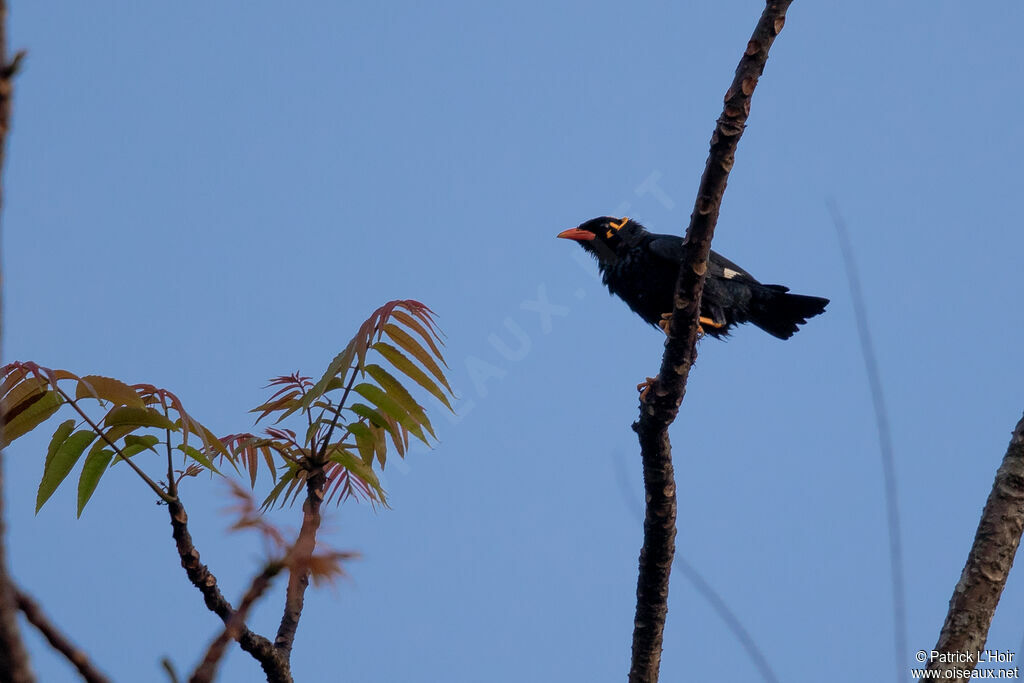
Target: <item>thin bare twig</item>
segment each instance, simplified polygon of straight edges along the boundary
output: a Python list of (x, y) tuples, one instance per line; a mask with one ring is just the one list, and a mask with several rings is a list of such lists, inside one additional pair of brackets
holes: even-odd
[(973, 670), (977, 664), (976, 653), (984, 648), (992, 618), (1004, 587), (1024, 530), (1024, 416), (1016, 426), (982, 514), (974, 541), (960, 579), (954, 589), (946, 619), (934, 650), (939, 653), (966, 653), (972, 656), (968, 661), (940, 661), (961, 659), (955, 656), (930, 659), (927, 668), (944, 672)]
[(179, 678), (172, 661), (169, 658), (165, 657), (160, 660), (161, 667), (167, 675), (170, 683), (179, 683)]
[(733, 82), (725, 96), (725, 104), (711, 140), (710, 151), (686, 234), (687, 248), (676, 283), (673, 314), (660, 370), (641, 407), (640, 418), (634, 425), (640, 443), (647, 503), (644, 525), (644, 542), (640, 555), (630, 677), (631, 682), (657, 681), (660, 666), (670, 574), (675, 548), (676, 491), (668, 428), (675, 418), (684, 395), (689, 371), (695, 359), (699, 309), (711, 243), (728, 177), (750, 108), (750, 98), (763, 71), (771, 45), (783, 26), (791, 0), (769, 0), (738, 65)]
[(829, 199), (827, 203), (834, 222), (847, 276), (867, 376), (875, 414), (882, 463), (890, 552), (890, 575), (893, 597), (895, 681), (903, 681), (906, 674), (907, 636), (906, 606), (901, 527), (898, 504), (898, 491), (896, 480), (894, 451), (880, 372), (874, 351), (860, 279), (846, 225), (834, 200)]
[(27, 594), (23, 591), (15, 588), (15, 592), (18, 609), (22, 612), (29, 623), (36, 627), (54, 649), (63, 655), (77, 670), (83, 679), (88, 683), (109, 683), (109, 679), (94, 666), (85, 652), (75, 646), (52, 622), (43, 612), (39, 605)]

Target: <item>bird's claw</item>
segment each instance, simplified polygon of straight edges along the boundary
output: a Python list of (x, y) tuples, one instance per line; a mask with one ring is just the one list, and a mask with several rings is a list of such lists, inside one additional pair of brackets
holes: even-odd
[(647, 377), (644, 382), (642, 382), (637, 385), (637, 389), (640, 393), (640, 401), (643, 402), (645, 401), (647, 395), (657, 378), (655, 377)]

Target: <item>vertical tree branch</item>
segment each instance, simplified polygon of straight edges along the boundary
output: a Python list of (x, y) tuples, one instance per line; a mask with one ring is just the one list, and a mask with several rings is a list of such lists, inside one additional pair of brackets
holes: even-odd
[(17, 605), (28, 621), (39, 630), (53, 648), (62, 654), (77, 669), (83, 680), (89, 683), (108, 683), (109, 679), (94, 666), (85, 652), (78, 648), (50, 621), (36, 602), (27, 594), (20, 590), (15, 589)]
[(660, 371), (642, 405), (639, 420), (633, 425), (640, 443), (646, 494), (644, 541), (640, 556), (630, 678), (631, 682), (656, 681), (659, 673), (671, 566), (674, 555), (676, 492), (668, 428), (675, 418), (683, 398), (690, 368), (695, 360), (699, 310), (711, 242), (736, 148), (750, 110), (750, 98), (766, 63), (769, 49), (784, 25), (786, 11), (793, 0), (769, 0), (756, 26), (725, 97), (725, 105), (712, 137), (709, 154), (686, 235), (688, 249), (680, 268), (675, 291), (674, 308)]
[[(1024, 530), (1024, 416), (1016, 426), (982, 514), (974, 541), (960, 579), (954, 589), (946, 619), (934, 650), (940, 653), (975, 653), (984, 647), (992, 618), (1005, 584)], [(973, 656), (969, 662), (944, 662), (934, 659), (929, 661), (928, 668), (942, 671), (971, 670), (977, 663)]]
[(308, 586), (310, 573), (309, 562), (315, 549), (317, 532), (321, 523), (320, 509), (323, 501), (326, 476), (321, 466), (309, 474), (307, 482), (307, 498), (303, 506), (303, 520), (300, 531), (292, 552), (294, 560), (290, 564), (284, 611), (274, 645), (285, 661), (289, 661), (295, 635), (304, 604), (304, 594)]
[[(0, 448), (0, 680), (16, 683), (28, 683), (34, 679), (18, 627), (15, 591), (8, 574), (5, 542), (3, 460), (3, 452)], [(0, 173), (3, 168), (6, 139), (10, 124), (13, 88), (13, 78), (24, 53), (18, 53), (11, 62), (7, 63), (6, 21), (7, 9), (5, 0), (0, 0)], [(5, 331), (2, 327), (3, 312), (2, 299), (2, 289), (0, 289), (0, 340)], [(3, 203), (2, 181), (0, 181), (0, 209)], [(3, 280), (0, 276), (0, 288)]]

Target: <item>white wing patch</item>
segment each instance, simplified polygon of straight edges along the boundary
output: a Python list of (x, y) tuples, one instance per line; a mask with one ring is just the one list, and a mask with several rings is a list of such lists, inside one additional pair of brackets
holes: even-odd
[(726, 267), (723, 271), (724, 278), (728, 279), (732, 279), (740, 275), (740, 273), (730, 268)]

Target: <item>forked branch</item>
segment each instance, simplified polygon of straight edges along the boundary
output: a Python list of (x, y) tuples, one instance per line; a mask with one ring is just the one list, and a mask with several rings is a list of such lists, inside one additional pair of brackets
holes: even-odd
[(235, 611), (219, 589), (216, 578), (200, 560), (199, 552), (194, 546), (187, 524), (188, 516), (180, 500), (174, 499), (168, 506), (172, 526), (172, 530), (181, 563), (193, 585), (200, 590), (208, 609), (217, 614), (226, 625), (232, 625), (231, 635), (236, 637), (242, 649), (247, 652), (259, 662), (267, 677), (268, 683), (291, 683), (292, 680), (287, 660), (281, 657), (268, 639), (253, 632), (237, 619)]
[(275, 561), (267, 564), (261, 573), (254, 578), (233, 615), (225, 623), (225, 627), (210, 645), (203, 659), (189, 680), (189, 683), (209, 683), (214, 680), (220, 662), (231, 640), (238, 640), (245, 625), (245, 621), (252, 607), (270, 586), (272, 580), (284, 566), (283, 561)]

